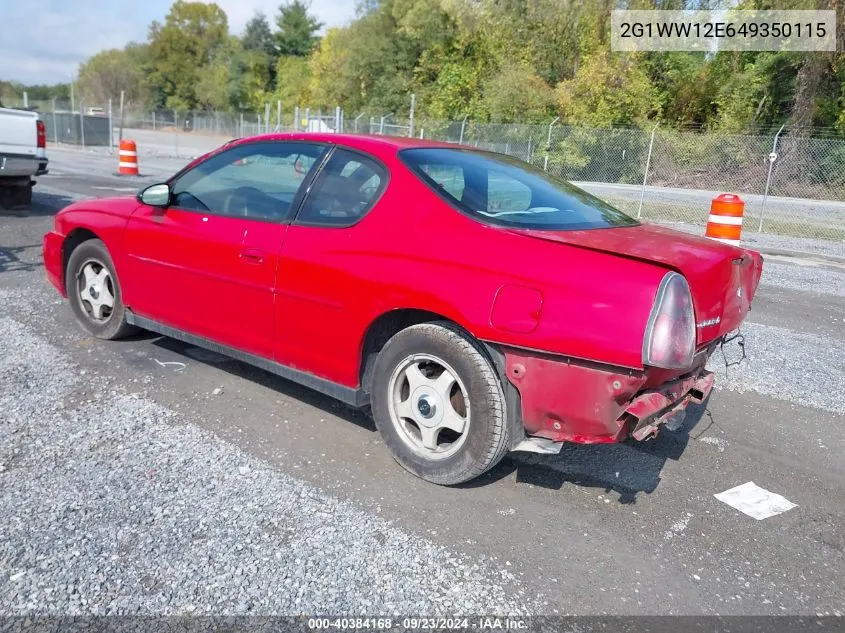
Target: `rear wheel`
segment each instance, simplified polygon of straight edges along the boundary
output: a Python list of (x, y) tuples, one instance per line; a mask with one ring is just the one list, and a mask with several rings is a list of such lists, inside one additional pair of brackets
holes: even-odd
[(66, 283), (69, 301), (77, 320), (85, 331), (98, 338), (110, 340), (124, 337), (135, 332), (136, 328), (127, 323), (120, 289), (113, 262), (103, 242), (97, 239), (91, 239), (77, 245), (70, 255), (66, 271)]
[(397, 462), (411, 473), (434, 483), (450, 485), (472, 480), (494, 466), (506, 454), (509, 443), (503, 392), (497, 374), (478, 344), (453, 325), (444, 321), (411, 326), (392, 337), (380, 352), (374, 368), (372, 387), (372, 404), (374, 421)]

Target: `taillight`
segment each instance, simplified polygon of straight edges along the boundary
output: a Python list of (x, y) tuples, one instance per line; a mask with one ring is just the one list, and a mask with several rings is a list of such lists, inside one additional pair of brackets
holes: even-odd
[(660, 284), (647, 326), (643, 343), (643, 364), (651, 366), (672, 369), (688, 369), (692, 364), (695, 352), (696, 337), (694, 312), (691, 294), (688, 284), (683, 276), (673, 271), (665, 275)]
[(46, 131), (44, 122), (41, 120), (37, 120), (36, 124), (37, 126), (37, 148), (46, 148)]

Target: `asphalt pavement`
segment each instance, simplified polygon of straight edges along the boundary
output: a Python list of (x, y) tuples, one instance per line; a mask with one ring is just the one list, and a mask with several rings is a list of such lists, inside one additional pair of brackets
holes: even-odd
[[(4, 508), (27, 507), (40, 530), (27, 531), (15, 523), (13, 539), (0, 533), (0, 612), (35, 613), (47, 608), (37, 592), (67, 592), (65, 579), (44, 561), (76, 561), (83, 573), (103, 575), (101, 583), (78, 582), (74, 601), (58, 600), (52, 612), (87, 613), (98, 608), (97, 587), (108, 585), (116, 597), (108, 605), (146, 612), (290, 612), (299, 606), (289, 595), (319, 584), (309, 608), (345, 608), (370, 585), (373, 606), (443, 610), (443, 604), (472, 611), (499, 604), (503, 610), (572, 614), (845, 614), (845, 399), (845, 270), (842, 266), (787, 258), (766, 272), (746, 329), (747, 361), (727, 368), (721, 357), (714, 358), (718, 386), (705, 406), (694, 410), (683, 428), (643, 444), (567, 446), (557, 457), (514, 453), (476, 482), (453, 488), (437, 487), (410, 476), (394, 463), (369, 418), (323, 396), (243, 364), (159, 336), (145, 335), (118, 342), (93, 341), (74, 323), (69, 308), (45, 281), (39, 243), (57, 209), (73, 200), (130, 193), (177, 170), (185, 160), (141, 159), (142, 178), (120, 178), (107, 170), (102, 153), (52, 152), (51, 175), (40, 180), (29, 216), (0, 215), (0, 311), (6, 360), (0, 371), (0, 420), (11, 420), (17, 432), (0, 435), (0, 484)], [(80, 438), (87, 450), (74, 451), (73, 478), (109, 483), (103, 468), (118, 472), (158, 443), (170, 452), (156, 455), (171, 470), (181, 518), (199, 525), (239, 500), (263, 500), (277, 494), (289, 514), (281, 527), (296, 537), (268, 542), (232, 531), (203, 529), (218, 539), (218, 548), (202, 545), (207, 567), (190, 559), (198, 545), (185, 545), (173, 536), (179, 527), (166, 521), (154, 527), (164, 545), (149, 545), (167, 576), (149, 584), (109, 581), (120, 569), (95, 564), (111, 526), (106, 518), (87, 537), (90, 548), (76, 546), (80, 531), (51, 532), (51, 518), (42, 519), (31, 481), (60, 482), (70, 476), (61, 468), (46, 469), (36, 456), (60, 454)], [(758, 521), (713, 497), (748, 481), (784, 497), (797, 507)], [(235, 574), (218, 573), (213, 558), (241, 543), (251, 553), (245, 572), (257, 578), (254, 596)], [(301, 546), (318, 572), (351, 575), (357, 584), (328, 587), (292, 573)], [(273, 510), (263, 506), (236, 512), (233, 520), (263, 523)], [(239, 463), (261, 475), (231, 487), (223, 473), (241, 474)], [(303, 534), (338, 524), (324, 535), (325, 553)], [(200, 467), (173, 466), (185, 452), (195, 452)], [(350, 558), (328, 542), (347, 543), (360, 528), (362, 540), (349, 541)], [(130, 570), (140, 569), (140, 554), (127, 543)], [(133, 516), (128, 498), (115, 503), (125, 521)], [(412, 597), (383, 575), (399, 577), (416, 592)], [(38, 416), (45, 416), (57, 429), (40, 435)], [(294, 501), (301, 490), (318, 500), (299, 507)], [(55, 493), (46, 484), (37, 490), (53, 505)], [(53, 371), (58, 378), (51, 382), (34, 376)], [(18, 585), (40, 574), (41, 584)], [(67, 412), (49, 407), (59, 398)], [(332, 509), (314, 521), (318, 507)], [(334, 557), (334, 568), (319, 556)]]

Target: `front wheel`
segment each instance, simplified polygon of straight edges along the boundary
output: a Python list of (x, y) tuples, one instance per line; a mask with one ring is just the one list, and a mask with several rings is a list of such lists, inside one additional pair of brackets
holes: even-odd
[(374, 368), (372, 394), (373, 417), (380, 432), (397, 462), (410, 472), (430, 482), (447, 485), (457, 484), (476, 478), (497, 464), (506, 453), (509, 443), (504, 396), (498, 376), (478, 344), (453, 325), (444, 321), (412, 326), (394, 335), (380, 352)]
[(113, 262), (104, 243), (96, 238), (78, 244), (69, 257), (65, 278), (69, 302), (76, 318), (84, 330), (98, 338), (110, 340), (125, 337), (137, 330), (126, 321), (126, 314)]

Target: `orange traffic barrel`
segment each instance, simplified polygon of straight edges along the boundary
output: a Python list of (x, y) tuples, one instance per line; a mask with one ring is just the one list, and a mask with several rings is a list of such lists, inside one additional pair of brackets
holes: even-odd
[(119, 175), (133, 175), (137, 176), (139, 173), (137, 155), (137, 147), (135, 142), (131, 140), (121, 139), (119, 147)]
[(712, 200), (710, 212), (707, 223), (705, 236), (729, 244), (736, 245), (740, 244), (741, 233), (745, 203), (736, 194), (721, 194)]

